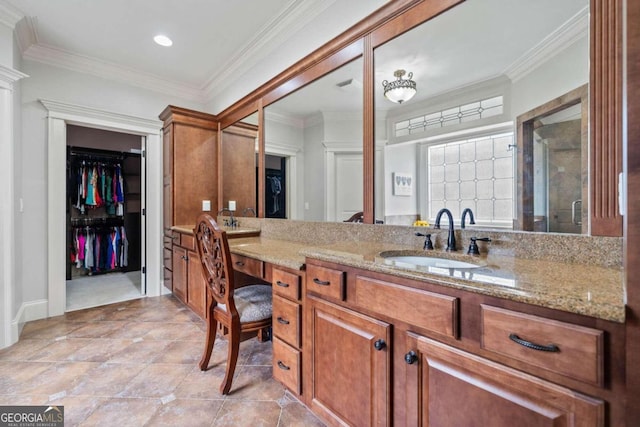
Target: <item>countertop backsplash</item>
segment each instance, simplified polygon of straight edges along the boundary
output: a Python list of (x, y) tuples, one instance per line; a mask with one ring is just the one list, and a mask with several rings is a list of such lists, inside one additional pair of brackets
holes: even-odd
[[(612, 268), (622, 268), (623, 240), (619, 237), (605, 237), (569, 234), (549, 233), (540, 233), (467, 228), (455, 230), (458, 252), (466, 253), (471, 237), (490, 237), (491, 243), (478, 242), (481, 254), (488, 251), (494, 255), (507, 256), (529, 259), (536, 259), (577, 264), (584, 264)], [(238, 218), (242, 227), (261, 229), (260, 235), (267, 238), (292, 241), (312, 245), (325, 245), (341, 241), (357, 241), (395, 244), (413, 246), (417, 249), (422, 248), (424, 237), (415, 236), (415, 232), (430, 233), (436, 252), (444, 250), (449, 228), (417, 227), (352, 223), (321, 222), (243, 217)]]

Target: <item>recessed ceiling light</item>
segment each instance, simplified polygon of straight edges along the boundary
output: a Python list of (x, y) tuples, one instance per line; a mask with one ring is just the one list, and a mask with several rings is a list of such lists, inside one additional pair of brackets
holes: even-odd
[(158, 44), (162, 46), (166, 46), (167, 47), (172, 46), (173, 42), (172, 41), (169, 37), (162, 35), (157, 35), (154, 37), (154, 41)]

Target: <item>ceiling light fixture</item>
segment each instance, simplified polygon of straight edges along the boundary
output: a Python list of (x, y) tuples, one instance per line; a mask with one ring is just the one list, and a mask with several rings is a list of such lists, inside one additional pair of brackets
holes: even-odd
[(413, 97), (417, 91), (415, 81), (412, 80), (413, 74), (411, 71), (408, 75), (406, 79), (401, 78), (406, 74), (405, 70), (400, 69), (393, 72), (396, 79), (390, 82), (385, 79), (382, 83), (384, 90), (384, 96), (391, 101), (400, 104), (407, 101)]
[(170, 38), (164, 35), (156, 35), (153, 40), (159, 45), (167, 47), (172, 46), (173, 42)]

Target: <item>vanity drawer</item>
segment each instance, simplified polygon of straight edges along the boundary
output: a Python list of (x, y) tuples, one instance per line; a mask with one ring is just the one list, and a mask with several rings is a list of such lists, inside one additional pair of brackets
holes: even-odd
[(165, 247), (164, 249), (163, 247), (163, 263), (164, 267), (170, 270), (172, 269), (172, 250)]
[(180, 243), (181, 246), (186, 248), (187, 249), (192, 251), (196, 251), (195, 244), (195, 239), (193, 235), (185, 234), (181, 234)]
[(344, 300), (345, 292), (344, 293), (345, 281), (345, 272), (340, 270), (313, 265), (307, 265), (306, 284), (306, 290), (322, 295), (339, 300)]
[(358, 275), (355, 280), (354, 295), (349, 296), (357, 306), (379, 313), (444, 336), (458, 338), (458, 312), (459, 302), (458, 298), (413, 288)]
[(180, 239), (181, 233), (180, 233), (176, 231), (171, 231), (170, 236), (171, 243), (178, 245), (180, 245), (181, 244)]
[(273, 297), (273, 334), (291, 345), (298, 348), (300, 347), (301, 325), (301, 312), (300, 305), (277, 295)]
[(299, 395), (301, 392), (301, 375), (300, 371), (301, 365), (301, 352), (291, 347), (276, 337), (273, 337), (273, 374), (274, 378)]
[(235, 254), (231, 254), (232, 262), (232, 266), (235, 270), (246, 274), (254, 277), (263, 278), (263, 262), (259, 260), (252, 258), (240, 255)]
[(298, 275), (274, 268), (272, 272), (272, 285), (274, 293), (295, 300), (300, 300), (300, 276)]
[(601, 386), (603, 382), (603, 331), (527, 314), (481, 304), (481, 320), (482, 324), (481, 341), (482, 348), (565, 376), (576, 380)]

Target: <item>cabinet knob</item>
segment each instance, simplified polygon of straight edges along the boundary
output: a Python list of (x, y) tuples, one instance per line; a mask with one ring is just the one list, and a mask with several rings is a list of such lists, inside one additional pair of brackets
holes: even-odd
[(383, 349), (386, 347), (386, 343), (383, 339), (379, 339), (374, 342), (374, 348), (378, 351), (384, 350)]
[(412, 350), (405, 354), (404, 359), (407, 364), (411, 365), (417, 362), (418, 358), (416, 352)]
[(188, 257), (183, 255), (184, 256), (181, 256), (182, 259), (186, 261), (188, 261)]

